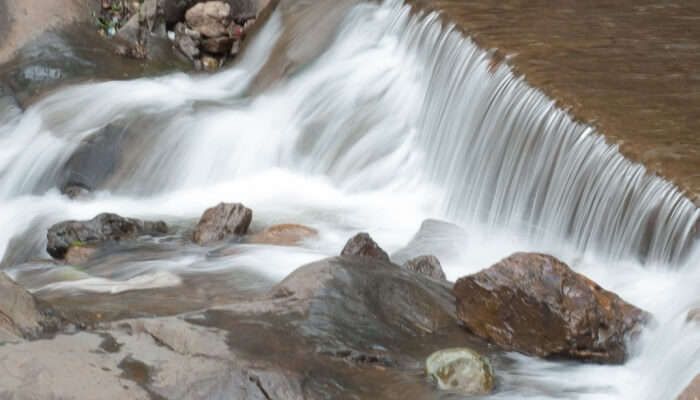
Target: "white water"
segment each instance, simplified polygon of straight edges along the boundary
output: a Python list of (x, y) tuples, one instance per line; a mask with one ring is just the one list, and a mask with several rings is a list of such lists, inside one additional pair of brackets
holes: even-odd
[[(44, 290), (77, 289), (113, 292), (159, 285), (177, 285), (177, 272), (252, 268), (279, 280), (300, 264), (338, 253), (345, 240), (357, 231), (368, 231), (386, 250), (395, 251), (409, 240), (424, 218), (437, 217), (456, 222), (468, 231), (468, 239), (453, 244), (460, 250), (440, 258), (451, 280), (486, 267), (514, 251), (537, 250), (555, 254), (608, 289), (654, 314), (659, 324), (646, 330), (624, 367), (555, 363), (513, 354), (515, 365), (497, 373), (500, 387), (494, 398), (671, 399), (700, 369), (700, 326), (685, 323), (686, 312), (700, 302), (700, 270), (693, 228), (698, 220), (698, 210), (669, 183), (646, 174), (643, 167), (629, 163), (589, 127), (573, 123), (553, 102), (512, 75), (506, 65), (489, 72), (489, 57), (465, 38), (438, 23), (435, 14), (420, 19), (395, 0), (382, 5), (364, 4), (351, 9), (330, 48), (297, 74), (251, 99), (245, 91), (279, 35), (282, 20), (275, 14), (238, 67), (207, 78), (177, 74), (161, 78), (85, 85), (62, 90), (0, 126), (0, 254), (12, 237), (39, 223), (35, 240), (41, 240), (47, 226), (63, 219), (87, 219), (104, 210), (141, 218), (161, 218), (175, 225), (191, 223), (206, 208), (221, 201), (241, 201), (254, 210), (254, 225), (261, 227), (276, 223), (303, 223), (321, 231), (320, 239), (295, 248), (247, 245), (244, 252), (210, 262), (200, 253), (172, 261), (140, 263), (99, 276), (49, 284)], [(92, 200), (69, 201), (48, 184), (82, 139), (115, 120), (138, 128), (137, 141), (131, 142), (119, 169)]]

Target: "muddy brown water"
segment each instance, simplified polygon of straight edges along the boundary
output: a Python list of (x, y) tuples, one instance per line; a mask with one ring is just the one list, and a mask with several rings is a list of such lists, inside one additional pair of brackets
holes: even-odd
[(508, 61), (533, 86), (541, 89), (580, 120), (592, 124), (613, 143), (619, 144), (623, 154), (635, 161), (642, 162), (649, 170), (675, 182), (698, 202), (700, 184), (700, 2), (693, 0), (671, 2), (643, 0), (560, 0), (556, 2), (537, 0), (468, 1), (458, 0), (407, 0), (422, 9), (442, 11), (448, 20), (453, 21), (483, 48), (497, 48), (501, 54), (515, 56)]

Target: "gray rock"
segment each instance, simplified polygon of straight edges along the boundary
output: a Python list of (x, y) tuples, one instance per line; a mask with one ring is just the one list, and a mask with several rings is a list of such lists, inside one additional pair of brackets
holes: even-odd
[(112, 124), (108, 124), (105, 128), (83, 140), (64, 165), (61, 180), (61, 192), (72, 198), (80, 197), (99, 188), (113, 173), (119, 164), (121, 147), (128, 132), (125, 127)]
[(432, 219), (428, 219), (423, 221), (419, 229), (406, 246), (391, 255), (391, 260), (398, 264), (404, 264), (409, 260), (416, 257), (427, 254), (433, 254), (441, 260), (463, 256), (463, 251), (467, 238), (467, 234), (464, 229), (454, 224), (448, 222)]
[(47, 252), (56, 259), (63, 259), (69, 248), (75, 244), (84, 245), (88, 244), (95, 245), (108, 241), (115, 241), (133, 239), (145, 234), (162, 234), (167, 233), (167, 225), (161, 221), (145, 221), (129, 218), (125, 218), (115, 214), (103, 213), (88, 221), (67, 221), (56, 224), (49, 228), (47, 235)]
[(58, 329), (63, 321), (51, 308), (37, 301), (31, 294), (11, 280), (4, 273), (0, 272), (0, 342), (20, 338), (36, 338)]
[(402, 267), (411, 271), (416, 272), (435, 279), (443, 280), (447, 280), (446, 276), (437, 257), (430, 255), (423, 256), (419, 256), (406, 262)]
[(198, 37), (200, 36), (198, 32), (188, 29), (184, 23), (178, 23), (175, 27), (175, 43), (177, 47), (189, 60), (193, 61), (199, 58), (200, 54), (199, 46), (200, 42)]
[(252, 219), (252, 210), (239, 203), (220, 203), (217, 206), (207, 209), (202, 216), (194, 232), (193, 239), (197, 244), (204, 245), (220, 241), (231, 238), (236, 235), (244, 235), (247, 231)]
[(425, 366), (426, 375), (435, 381), (440, 389), (452, 391), (465, 395), (483, 395), (488, 393), (492, 390), (494, 383), (494, 375), (490, 362), (474, 351), (468, 348), (453, 348), (438, 351), (432, 354), (426, 359)]
[(13, 91), (7, 86), (0, 82), (0, 121), (6, 121), (19, 115), (23, 112), (15, 96)]
[(185, 15), (187, 24), (194, 30), (200, 32), (203, 36), (211, 38), (225, 36), (229, 33), (228, 29), (233, 20), (231, 14), (231, 7), (227, 4), (221, 1), (210, 1), (197, 4), (188, 10)]
[(368, 257), (389, 263), (391, 262), (387, 253), (371, 238), (369, 234), (364, 232), (357, 234), (348, 241), (341, 252), (340, 256), (359, 257)]

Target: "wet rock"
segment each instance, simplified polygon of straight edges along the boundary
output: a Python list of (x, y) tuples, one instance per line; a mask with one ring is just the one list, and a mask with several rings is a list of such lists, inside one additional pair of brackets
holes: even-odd
[(493, 389), (494, 380), (493, 371), (489, 361), (474, 351), (468, 348), (455, 348), (437, 351), (426, 359), (425, 366), (426, 374), (434, 380), (440, 389), (452, 391), (465, 395), (481, 395), (489, 393)]
[(184, 23), (178, 23), (175, 27), (175, 43), (177, 47), (189, 60), (193, 61), (200, 56), (199, 43), (199, 33), (188, 29)]
[(91, 256), (97, 252), (97, 248), (91, 246), (79, 245), (72, 245), (67, 251), (64, 257), (65, 263), (73, 265), (81, 265), (87, 263)]
[(454, 224), (448, 222), (432, 219), (428, 219), (422, 222), (419, 229), (406, 246), (391, 255), (392, 261), (400, 265), (405, 263), (409, 260), (416, 257), (427, 254), (431, 254), (443, 260), (463, 256), (467, 235), (466, 231), (462, 228)]
[(206, 71), (209, 72), (214, 72), (219, 69), (220, 64), (218, 59), (212, 56), (208, 55), (204, 55), (201, 59), (202, 68)]
[(0, 121), (4, 121), (14, 117), (20, 115), (22, 111), (19, 104), (16, 99), (13, 91), (7, 86), (0, 82)]
[(248, 240), (249, 243), (275, 245), (282, 246), (295, 246), (306, 240), (318, 237), (318, 230), (306, 226), (295, 224), (282, 224), (280, 225), (275, 225), (264, 229), (263, 231), (252, 234)]
[(430, 255), (419, 256), (406, 262), (402, 267), (411, 271), (416, 272), (435, 279), (443, 280), (447, 280), (446, 276), (437, 257)]
[(367, 233), (358, 233), (348, 241), (341, 252), (340, 256), (361, 257), (365, 257), (374, 258), (381, 261), (389, 263), (391, 262), (387, 253), (382, 249), (378, 245)]
[(204, 245), (228, 239), (236, 235), (244, 235), (247, 231), (252, 219), (252, 210), (239, 203), (220, 203), (217, 206), (207, 209), (202, 216), (194, 232), (193, 238), (197, 244)]
[(120, 158), (120, 150), (128, 131), (126, 127), (113, 124), (109, 124), (103, 129), (83, 140), (62, 168), (62, 175), (61, 192), (71, 198), (81, 197), (97, 189), (111, 176), (118, 166)]
[(686, 320), (688, 322), (692, 322), (700, 324), (700, 308), (697, 308), (690, 310), (687, 315)]
[(700, 400), (700, 374), (695, 376), (695, 377), (685, 389), (678, 397), (677, 400)]
[(125, 218), (115, 214), (103, 213), (88, 221), (67, 221), (56, 224), (49, 228), (47, 235), (47, 252), (56, 259), (63, 259), (71, 246), (78, 245), (97, 245), (107, 241), (116, 241), (133, 239), (146, 234), (162, 234), (167, 233), (167, 225), (161, 221), (145, 221), (129, 218)]
[(623, 363), (626, 357), (625, 340), (639, 332), (643, 323), (650, 317), (648, 313), (626, 302), (614, 293), (605, 290), (588, 278), (573, 271), (565, 264), (552, 256), (533, 253), (516, 253), (485, 270), (459, 279), (454, 286), (458, 315), (468, 329), (477, 335), (486, 338), (507, 350), (513, 350), (541, 357), (568, 358), (605, 363)]
[(206, 37), (212, 38), (222, 36), (226, 36), (228, 32), (228, 28), (232, 21), (231, 12), (231, 8), (227, 3), (220, 1), (207, 1), (209, 2), (199, 3), (188, 10), (185, 15), (186, 22), (193, 30), (197, 31)]
[(3, 340), (25, 338), (34, 338), (58, 329), (63, 322), (61, 318), (49, 307), (38, 302), (31, 294), (11, 280), (4, 273), (0, 272), (0, 344)]
[(224, 36), (223, 37), (211, 38), (206, 38), (201, 42), (201, 46), (204, 51), (215, 54), (226, 54), (230, 52), (235, 38)]

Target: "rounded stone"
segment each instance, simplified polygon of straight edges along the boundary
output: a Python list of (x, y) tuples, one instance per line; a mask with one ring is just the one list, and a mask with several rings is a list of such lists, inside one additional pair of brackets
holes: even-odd
[(437, 351), (426, 359), (425, 366), (426, 374), (433, 379), (441, 390), (447, 390), (457, 392), (466, 395), (474, 395), (487, 394), (492, 390), (494, 382), (493, 371), (489, 361), (476, 352), (468, 348), (454, 348)]

